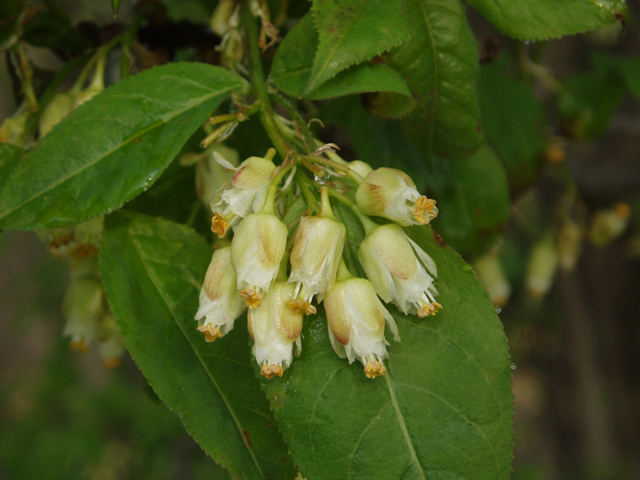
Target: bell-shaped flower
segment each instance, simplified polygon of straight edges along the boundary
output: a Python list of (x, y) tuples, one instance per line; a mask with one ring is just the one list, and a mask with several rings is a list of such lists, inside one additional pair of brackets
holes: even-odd
[(356, 203), (363, 214), (387, 218), (405, 226), (417, 224), (427, 224), (437, 216), (438, 210), (435, 206), (435, 201), (419, 194), (413, 181), (407, 174), (399, 170), (390, 168), (380, 168), (369, 173), (356, 191)]
[(347, 165), (348, 166), (362, 177), (365, 178), (373, 171), (373, 168), (367, 163), (363, 161), (359, 160), (353, 160), (355, 161), (348, 162)]
[(200, 294), (200, 305), (195, 317), (199, 325), (198, 330), (205, 335), (205, 340), (210, 342), (228, 333), (233, 327), (236, 318), (240, 316), (245, 308), (245, 303), (238, 294), (236, 273), (231, 263), (231, 248), (227, 247), (215, 251), (206, 273)]
[(535, 298), (544, 298), (550, 290), (554, 280), (558, 265), (558, 255), (557, 246), (551, 233), (547, 233), (539, 242), (535, 244), (531, 253), (527, 267), (525, 279), (525, 286), (529, 295)]
[(67, 291), (63, 303), (62, 312), (66, 320), (62, 335), (71, 337), (70, 345), (72, 349), (84, 352), (88, 351), (89, 344), (98, 338), (98, 324), (104, 312), (103, 292), (101, 283), (93, 278), (84, 276), (73, 278)]
[(248, 311), (248, 330), (254, 341), (253, 352), (257, 362), (261, 367), (261, 374), (270, 379), (275, 376), (282, 376), (283, 372), (291, 364), (295, 345), (298, 355), (301, 347), (300, 335), (304, 318), (301, 312), (294, 312), (285, 305), (294, 299), (295, 286), (284, 281), (276, 281), (264, 296), (260, 305)]
[(333, 287), (339, 266), (346, 237), (346, 227), (340, 222), (336, 220), (331, 211), (327, 195), (323, 191), (323, 208), (319, 215), (303, 218), (300, 222), (296, 235), (290, 257), (291, 271), (289, 282), (294, 282), (298, 284), (297, 291), (302, 286), (300, 293), (304, 302), (310, 302), (313, 296), (317, 295), (318, 301), (322, 301), (326, 292)]
[(235, 172), (230, 180), (218, 190), (211, 200), (211, 208), (214, 213), (212, 230), (221, 238), (225, 235), (228, 228), (250, 213), (260, 211), (265, 201), (270, 184), (271, 176), (276, 167), (271, 159), (275, 153), (267, 152), (267, 158), (257, 157), (251, 157), (242, 162), (237, 168), (219, 156), (216, 156), (217, 161), (228, 170)]
[(589, 231), (589, 239), (594, 246), (601, 248), (605, 247), (621, 236), (627, 228), (631, 219), (631, 208), (626, 202), (619, 202), (610, 209), (599, 210), (594, 214)]
[(502, 307), (506, 305), (509, 299), (512, 289), (505, 272), (499, 257), (496, 251), (492, 251), (487, 254), (477, 258), (473, 263), (473, 267), (477, 275), (488, 293), (491, 300), (495, 306)]
[(237, 274), (237, 288), (249, 307), (259, 307), (262, 293), (268, 291), (271, 284), (277, 276), (280, 264), (285, 252), (288, 232), (287, 228), (277, 216), (271, 213), (254, 213), (249, 215), (238, 225), (233, 238), (231, 248), (231, 261)]
[(358, 252), (358, 257), (368, 278), (372, 283), (378, 295), (386, 302), (394, 302), (402, 312), (412, 314), (417, 313), (421, 318), (429, 315), (433, 315), (443, 307), (434, 298), (438, 293), (432, 282), (437, 275), (437, 268), (433, 259), (408, 237), (400, 226), (393, 224), (387, 224), (376, 228), (363, 240)]
[(386, 347), (388, 343), (384, 337), (385, 319), (396, 341), (400, 341), (397, 326), (393, 318), (377, 297), (372, 284), (367, 279), (350, 277), (338, 280), (325, 297), (324, 302), (329, 329), (329, 335), (331, 343), (336, 353), (342, 358), (347, 358), (351, 364), (357, 358), (365, 367), (365, 374), (369, 379), (384, 374), (386, 369), (382, 361), (387, 355)]
[(106, 314), (103, 318), (99, 326), (98, 345), (100, 354), (107, 368), (114, 368), (119, 366), (121, 362), (121, 358), (125, 350), (125, 344), (114, 317), (110, 314)]
[(74, 94), (67, 92), (56, 94), (47, 105), (40, 117), (39, 122), (39, 126), (40, 138), (43, 138), (57, 124), (68, 115), (73, 110)]

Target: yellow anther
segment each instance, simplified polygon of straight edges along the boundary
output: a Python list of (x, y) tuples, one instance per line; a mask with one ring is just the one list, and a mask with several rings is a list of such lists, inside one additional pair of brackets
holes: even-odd
[(198, 331), (204, 334), (205, 338), (205, 341), (209, 342), (213, 342), (218, 338), (223, 337), (219, 329), (216, 325), (215, 327), (210, 324), (206, 324), (198, 327)]
[(87, 353), (88, 351), (88, 346), (84, 341), (80, 340), (72, 340), (70, 343), (70, 348), (75, 351), (78, 351), (82, 353)]
[(283, 369), (281, 365), (273, 365), (265, 363), (262, 367), (260, 373), (268, 379), (272, 379), (275, 375), (281, 377), (283, 374)]
[(382, 362), (376, 361), (367, 361), (364, 370), (366, 377), (372, 379), (382, 375), (386, 372), (386, 368)]
[(211, 228), (213, 232), (217, 234), (219, 238), (225, 237), (230, 225), (220, 213), (214, 212), (212, 219), (212, 226)]
[(437, 210), (435, 210), (436, 201), (425, 196), (420, 196), (416, 201), (415, 205), (411, 209), (412, 214), (415, 216), (418, 222), (423, 224), (427, 224), (433, 219), (437, 216)]
[(245, 301), (245, 303), (248, 308), (252, 308), (259, 307), (262, 302), (262, 298), (260, 294), (254, 289), (250, 287), (247, 287), (239, 292), (239, 294)]
[(419, 318), (423, 318), (429, 315), (434, 315), (443, 308), (442, 305), (435, 301), (431, 303), (426, 303), (418, 310), (418, 314)]
[(291, 300), (286, 303), (286, 306), (295, 314), (303, 312), (305, 315), (309, 315), (316, 314), (317, 310), (309, 301), (299, 300)]

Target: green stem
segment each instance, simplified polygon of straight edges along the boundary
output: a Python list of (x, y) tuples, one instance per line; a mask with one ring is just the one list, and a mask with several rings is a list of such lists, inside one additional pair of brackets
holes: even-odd
[(281, 95), (276, 95), (275, 98), (287, 111), (293, 120), (298, 126), (306, 145), (306, 148), (309, 153), (316, 150), (316, 143), (314, 137), (296, 106), (296, 105), (286, 98)]
[(306, 176), (301, 170), (298, 170), (295, 175), (296, 180), (300, 186), (303, 195), (309, 207), (316, 213), (321, 211), (320, 205), (315, 197), (311, 191), (312, 182)]
[(344, 281), (354, 276), (349, 272), (349, 271), (344, 260), (344, 258), (341, 258), (336, 278), (336, 282), (343, 281)]
[(375, 229), (379, 226), (360, 211), (356, 203), (346, 196), (338, 192), (333, 189), (329, 189), (328, 193), (339, 201), (349, 206), (356, 215), (362, 224), (365, 230), (365, 234), (368, 235)]
[(260, 117), (263, 125), (272, 142), (280, 155), (284, 160), (291, 149), (282, 135), (274, 119), (274, 113), (269, 98), (262, 68), (260, 48), (258, 44), (258, 33), (256, 21), (251, 11), (249, 0), (244, 0), (242, 7), (243, 23), (244, 29), (248, 37), (249, 43), (251, 78), (251, 84), (255, 97), (262, 103), (262, 107)]
[[(289, 163), (287, 166), (281, 167), (283, 166), (277, 167), (280, 169), (275, 176), (271, 181), (267, 195), (264, 203), (261, 210), (262, 213), (269, 213), (273, 214), (274, 212), (275, 196), (277, 191), (278, 185), (286, 173), (292, 168), (292, 164)], [(273, 155), (273, 151), (271, 148), (267, 153), (267, 157)]]

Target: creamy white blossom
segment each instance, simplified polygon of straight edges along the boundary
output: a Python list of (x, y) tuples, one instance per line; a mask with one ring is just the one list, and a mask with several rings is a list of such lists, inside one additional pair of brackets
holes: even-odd
[(262, 293), (268, 291), (271, 284), (277, 276), (281, 261), (285, 252), (288, 232), (287, 228), (276, 215), (269, 213), (254, 213), (249, 215), (238, 225), (233, 238), (231, 249), (231, 261), (237, 274), (237, 287), (250, 307), (258, 306)]
[(257, 362), (261, 367), (261, 373), (268, 378), (275, 376), (282, 376), (283, 371), (291, 364), (295, 344), (298, 355), (301, 347), (300, 337), (303, 321), (302, 312), (295, 313), (285, 305), (294, 299), (295, 286), (284, 281), (276, 281), (262, 299), (261, 305), (250, 309), (248, 315), (248, 330), (254, 341), (253, 352)]
[(382, 167), (369, 173), (356, 191), (356, 200), (358, 207), (364, 214), (378, 216), (390, 219), (404, 226), (419, 224), (428, 224), (438, 213), (435, 200), (429, 199), (425, 196), (420, 195), (413, 180), (405, 173), (400, 170)]
[(204, 334), (207, 341), (212, 341), (227, 334), (233, 328), (236, 318), (240, 316), (246, 307), (243, 300), (238, 294), (236, 273), (231, 263), (231, 250), (229, 246), (215, 251), (206, 273), (200, 294), (200, 305), (195, 317), (199, 324), (198, 330)]
[(434, 314), (442, 307), (434, 298), (438, 293), (433, 283), (434, 279), (437, 275), (437, 268), (433, 259), (422, 250), (418, 245), (409, 238), (400, 226), (393, 224), (387, 224), (376, 228), (363, 240), (358, 252), (358, 257), (368, 278), (372, 283), (378, 295), (386, 302), (393, 302), (405, 313), (417, 314), (421, 317)]
[(77, 277), (72, 279), (64, 299), (62, 311), (63, 315), (67, 320), (63, 330), (63, 335), (71, 337), (70, 345), (72, 349), (86, 352), (90, 343), (98, 338), (98, 323), (104, 312), (103, 293), (101, 282), (90, 277)]
[(393, 318), (377, 297), (371, 282), (361, 278), (350, 277), (346, 279), (337, 281), (333, 288), (326, 295), (324, 301), (328, 324), (330, 341), (337, 354), (342, 358), (346, 357), (351, 364), (357, 358), (365, 367), (365, 375), (371, 379), (383, 374), (386, 370), (382, 361), (387, 355), (386, 347), (388, 343), (384, 337), (385, 319), (396, 341), (400, 341), (397, 326)]

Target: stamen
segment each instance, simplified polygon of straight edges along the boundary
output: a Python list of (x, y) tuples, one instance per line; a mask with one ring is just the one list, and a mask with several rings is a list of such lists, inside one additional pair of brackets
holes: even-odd
[(72, 340), (69, 345), (72, 350), (81, 352), (82, 353), (87, 353), (88, 351), (88, 345), (82, 340)]
[(427, 224), (433, 219), (437, 216), (437, 209), (435, 209), (436, 201), (425, 196), (420, 196), (416, 201), (414, 206), (412, 207), (411, 212), (416, 218), (418, 222), (423, 224)]
[(436, 315), (437, 312), (443, 308), (442, 305), (437, 302), (433, 301), (434, 302), (425, 302), (422, 307), (418, 310), (418, 314), (419, 318), (423, 318), (429, 315)]
[(245, 303), (248, 308), (253, 308), (261, 306), (261, 296), (254, 288), (248, 287), (239, 291), (239, 295), (245, 300)]
[(206, 324), (198, 327), (198, 331), (204, 334), (206, 342), (212, 342), (219, 338), (223, 336), (220, 332), (219, 328), (216, 325), (215, 327), (210, 324)]
[(286, 305), (295, 315), (302, 312), (306, 315), (311, 315), (317, 313), (317, 309), (307, 300), (302, 300), (296, 299), (298, 300), (292, 300), (287, 302)]
[(262, 367), (260, 373), (268, 379), (272, 379), (275, 375), (281, 377), (283, 374), (283, 369), (280, 364), (276, 365), (269, 364), (265, 363)]
[(220, 213), (214, 212), (212, 219), (212, 226), (211, 228), (213, 232), (217, 234), (219, 238), (223, 238), (226, 234), (230, 225)]
[(382, 375), (386, 372), (386, 368), (382, 362), (378, 361), (374, 361), (368, 360), (365, 366), (364, 371), (366, 377), (372, 379)]

